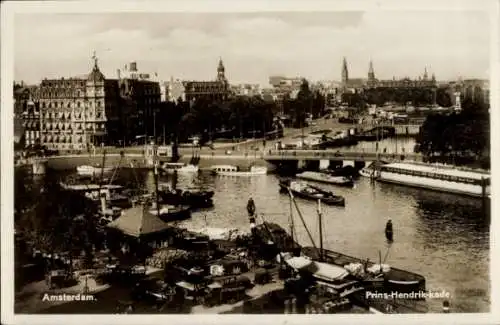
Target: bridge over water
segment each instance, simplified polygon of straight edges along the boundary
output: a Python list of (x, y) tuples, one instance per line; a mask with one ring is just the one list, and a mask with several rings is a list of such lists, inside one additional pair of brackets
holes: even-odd
[(384, 153), (372, 151), (354, 151), (332, 150), (270, 150), (263, 155), (262, 158), (269, 161), (303, 160), (309, 160), (352, 161), (361, 161), (366, 162), (378, 160), (387, 161), (399, 161), (403, 160), (420, 161), (422, 160), (422, 155), (417, 153)]

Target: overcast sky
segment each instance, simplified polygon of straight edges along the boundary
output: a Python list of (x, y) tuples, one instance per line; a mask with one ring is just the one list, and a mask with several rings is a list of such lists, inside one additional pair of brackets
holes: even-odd
[(137, 61), (139, 69), (145, 72), (157, 72), (160, 78), (167, 80), (172, 76), (179, 79), (209, 80), (215, 78), (218, 59), (222, 57), (226, 67), (226, 74), (231, 83), (245, 82), (267, 84), (269, 75), (303, 76), (315, 80), (340, 80), (342, 56), (347, 58), (351, 77), (366, 77), (370, 59), (373, 60), (376, 77), (380, 79), (409, 76), (414, 77), (421, 75), (425, 67), (440, 80), (455, 79), (459, 76), (482, 78), (489, 78), (489, 18), (486, 12), (472, 11), (409, 11), (403, 12), (385, 11), (350, 12), (273, 13), (235, 13), (229, 14), (199, 13), (135, 13), (87, 14), (16, 14), (14, 34), (15, 56), (15, 79), (37, 84), (44, 77), (57, 77), (86, 74), (91, 68), (92, 51), (96, 51), (101, 69), (108, 78), (116, 78), (116, 69), (131, 61)]

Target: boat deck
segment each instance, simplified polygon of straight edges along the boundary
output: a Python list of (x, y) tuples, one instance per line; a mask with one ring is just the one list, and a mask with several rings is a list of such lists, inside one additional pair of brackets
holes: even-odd
[[(419, 281), (422, 290), (425, 290), (425, 278), (421, 275), (411, 272), (396, 268), (391, 266), (391, 270), (387, 273), (387, 277), (392, 280), (399, 281)], [(325, 260), (330, 263), (341, 266), (352, 263), (361, 263), (363, 264), (367, 261), (356, 257), (354, 257), (337, 252), (328, 250), (324, 250)], [(303, 253), (308, 256), (314, 259), (319, 258), (318, 251), (313, 247), (303, 247)], [(368, 267), (372, 266), (377, 263), (369, 262)]]

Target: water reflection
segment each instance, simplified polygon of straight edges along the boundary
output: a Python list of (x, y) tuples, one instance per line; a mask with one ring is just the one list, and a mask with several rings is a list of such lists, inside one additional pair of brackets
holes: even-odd
[[(356, 181), (356, 188), (341, 188), (325, 185), (323, 187), (345, 197), (346, 208), (323, 206), (324, 247), (351, 255), (378, 261), (379, 252), (388, 254), (387, 263), (422, 274), (427, 278), (427, 287), (432, 290), (447, 290), (455, 295), (452, 302), (456, 311), (484, 312), (489, 310), (489, 213), (483, 210), (481, 200), (388, 184), (372, 183), (364, 177)], [(194, 212), (190, 220), (183, 221), (180, 225), (196, 229), (208, 225), (212, 227), (238, 227), (242, 229), (250, 229), (245, 207), (249, 196), (253, 197), (259, 214), (264, 214), (266, 219), (289, 229), (290, 202), (288, 197), (279, 193), (278, 178), (273, 175), (258, 177), (222, 177), (203, 172), (197, 175), (160, 176), (160, 181), (172, 184), (181, 189), (214, 190), (214, 209)], [(48, 174), (44, 181), (37, 183), (16, 173), (16, 206), (34, 205), (48, 197), (39, 194), (39, 188), (67, 175), (63, 173)], [(127, 186), (154, 188), (154, 175), (149, 171), (123, 169), (118, 174), (114, 183)], [(315, 202), (298, 200), (306, 224), (317, 244), (318, 240), (318, 221)], [(304, 226), (294, 210), (296, 236), (302, 244), (311, 245)], [(386, 242), (384, 228), (388, 219), (392, 219), (394, 224), (394, 243), (389, 247)], [(472, 297), (459, 293), (465, 288), (479, 288), (485, 291), (484, 295)], [(430, 301), (430, 309), (439, 313), (442, 301)]]

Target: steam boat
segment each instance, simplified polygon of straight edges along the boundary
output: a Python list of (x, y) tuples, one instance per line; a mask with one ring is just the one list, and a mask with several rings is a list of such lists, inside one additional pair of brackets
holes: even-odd
[(415, 163), (393, 163), (382, 166), (376, 173), (377, 180), (383, 182), (399, 184), (441, 191), (478, 197), (483, 197), (490, 196), (490, 174), (486, 172), (482, 171), (452, 167), (447, 166)]

